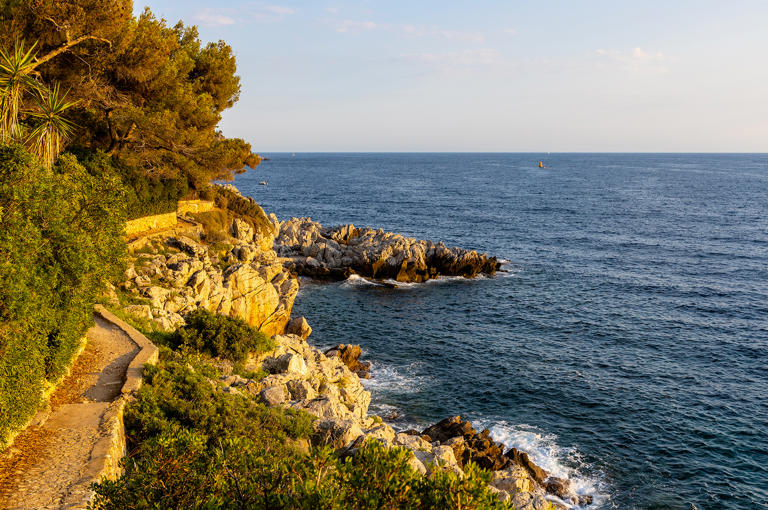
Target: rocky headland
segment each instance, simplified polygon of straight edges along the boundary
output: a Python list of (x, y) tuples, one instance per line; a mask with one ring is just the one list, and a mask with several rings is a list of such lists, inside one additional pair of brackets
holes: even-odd
[(275, 241), (275, 250), (279, 256), (287, 258), (285, 265), (300, 275), (319, 279), (342, 280), (354, 274), (379, 280), (394, 280), (398, 282), (421, 282), (441, 276), (460, 276), (472, 278), (482, 274), (492, 275), (501, 267), (496, 258), (459, 248), (450, 248), (441, 243), (410, 238), (397, 234), (369, 228), (358, 228), (351, 224), (328, 228), (308, 218), (294, 218), (277, 224), (279, 232)]
[(350, 456), (367, 440), (376, 440), (388, 447), (405, 447), (412, 452), (410, 463), (414, 470), (427, 476), (436, 470), (451, 470), (463, 477), (463, 467), (471, 461), (492, 472), (491, 489), (517, 509), (536, 510), (590, 504), (591, 498), (574, 494), (566, 480), (554, 478), (533, 463), (525, 453), (495, 442), (487, 429), (479, 432), (456, 415), (421, 431), (411, 430), (399, 431), (368, 411), (372, 396), (360, 381), (370, 376), (370, 364), (360, 360), (361, 348), (354, 345), (338, 345), (324, 352), (306, 342), (312, 330), (304, 317), (291, 318), (291, 309), (298, 290), (297, 274), (336, 279), (345, 278), (354, 272), (367, 277), (419, 282), (442, 275), (475, 276), (480, 273), (493, 274), (499, 266), (493, 257), (369, 229), (358, 229), (350, 225), (328, 229), (306, 219), (280, 222), (272, 215), (259, 225), (234, 216), (217, 235), (202, 227), (205, 213), (189, 220), (203, 222), (183, 235), (176, 233), (151, 237), (134, 247), (132, 262), (119, 289), (112, 297), (113, 305), (119, 305), (123, 312), (160, 330), (171, 331), (184, 323), (184, 314), (198, 308), (243, 319), (273, 337), (276, 347), (268, 353), (250, 357), (245, 365), (246, 373), (267, 374), (251, 379), (234, 374), (232, 366), (222, 360), (222, 378), (211, 383), (224, 393), (246, 392), (270, 406), (281, 406), (304, 410), (316, 417), (312, 442), (331, 446)]

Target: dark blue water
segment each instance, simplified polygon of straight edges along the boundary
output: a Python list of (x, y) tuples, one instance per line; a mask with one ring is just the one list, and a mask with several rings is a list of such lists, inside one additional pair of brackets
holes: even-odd
[[(510, 261), (507, 274), (491, 279), (442, 281), (392, 290), (356, 282), (304, 285), (294, 310), (310, 319), (314, 344), (359, 343), (374, 362), (375, 379), (369, 384), (378, 412), (398, 411), (401, 420), (421, 424), (459, 413), (490, 427), (497, 439), (529, 449), (545, 468), (577, 478), (581, 492), (598, 493), (600, 502), (592, 508), (768, 508), (768, 156), (764, 155), (408, 154), (276, 154), (255, 171), (238, 177), (235, 184), (281, 218), (308, 215), (326, 225), (353, 222), (488, 252)], [(535, 168), (541, 158), (551, 169)]]

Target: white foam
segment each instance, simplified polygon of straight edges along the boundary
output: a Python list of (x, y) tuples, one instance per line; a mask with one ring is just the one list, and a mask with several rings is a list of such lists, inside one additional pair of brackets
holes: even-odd
[(367, 279), (356, 274), (351, 274), (341, 285), (344, 287), (366, 287), (364, 286), (379, 287), (383, 285)]
[[(589, 508), (601, 507), (610, 499), (607, 486), (602, 475), (590, 476), (583, 473), (582, 469), (587, 467), (580, 455), (574, 448), (565, 448), (558, 445), (556, 436), (552, 434), (546, 434), (534, 427), (527, 425), (512, 425), (508, 423), (479, 420), (476, 428), (488, 428), (494, 440), (527, 453), (533, 462), (545, 470), (553, 476), (570, 480), (572, 489), (577, 495), (590, 495), (594, 498), (593, 503)], [(568, 508), (581, 508), (562, 502), (553, 495), (550, 499), (561, 503)], [(569, 465), (575, 465), (580, 467), (573, 468)]]
[(372, 360), (370, 369), (371, 379), (362, 379), (361, 382), (366, 389), (376, 394), (386, 393), (405, 394), (417, 392), (430, 378), (427, 376), (421, 376), (415, 374), (423, 363), (421, 362), (413, 362), (407, 365), (397, 366), (380, 363)]
[(500, 263), (500, 270), (496, 274), (497, 278), (498, 277), (504, 278), (517, 276), (522, 270), (521, 266), (518, 265), (508, 260), (503, 259), (499, 261)]

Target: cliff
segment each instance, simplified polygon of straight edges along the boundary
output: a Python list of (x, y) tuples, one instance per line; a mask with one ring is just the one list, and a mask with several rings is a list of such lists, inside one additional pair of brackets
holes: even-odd
[(267, 335), (282, 334), (289, 322), (294, 299), (298, 291), (298, 282), (295, 275), (285, 269), (271, 248), (274, 232), (264, 229), (255, 229), (243, 219), (235, 217), (228, 222), (226, 229), (217, 232), (215, 243), (207, 243), (213, 232), (192, 228), (184, 234), (155, 235), (136, 251), (125, 274), (125, 280), (120, 286), (122, 300), (114, 296), (127, 313), (140, 320), (148, 321), (155, 330), (171, 331), (184, 323), (183, 314), (198, 308), (224, 315), (241, 318)]

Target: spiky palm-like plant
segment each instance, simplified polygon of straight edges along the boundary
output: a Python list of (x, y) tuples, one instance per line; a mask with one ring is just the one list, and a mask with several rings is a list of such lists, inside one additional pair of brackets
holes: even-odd
[(27, 139), (30, 151), (38, 156), (46, 168), (51, 169), (61, 149), (64, 142), (72, 133), (75, 127), (74, 123), (64, 117), (64, 112), (79, 102), (78, 101), (68, 102), (66, 98), (68, 91), (61, 93), (58, 82), (50, 89), (37, 89), (35, 100), (40, 111), (29, 112), (29, 116), (36, 120), (34, 127), (30, 130)]
[(16, 41), (12, 51), (6, 51), (0, 47), (0, 141), (7, 141), (11, 139), (19, 139), (21, 135), (21, 129), (19, 123), (19, 114), (24, 93), (28, 90), (37, 89), (38, 85), (33, 76), (33, 71), (37, 65), (35, 48), (37, 43), (33, 44), (29, 49), (25, 49), (25, 41)]

